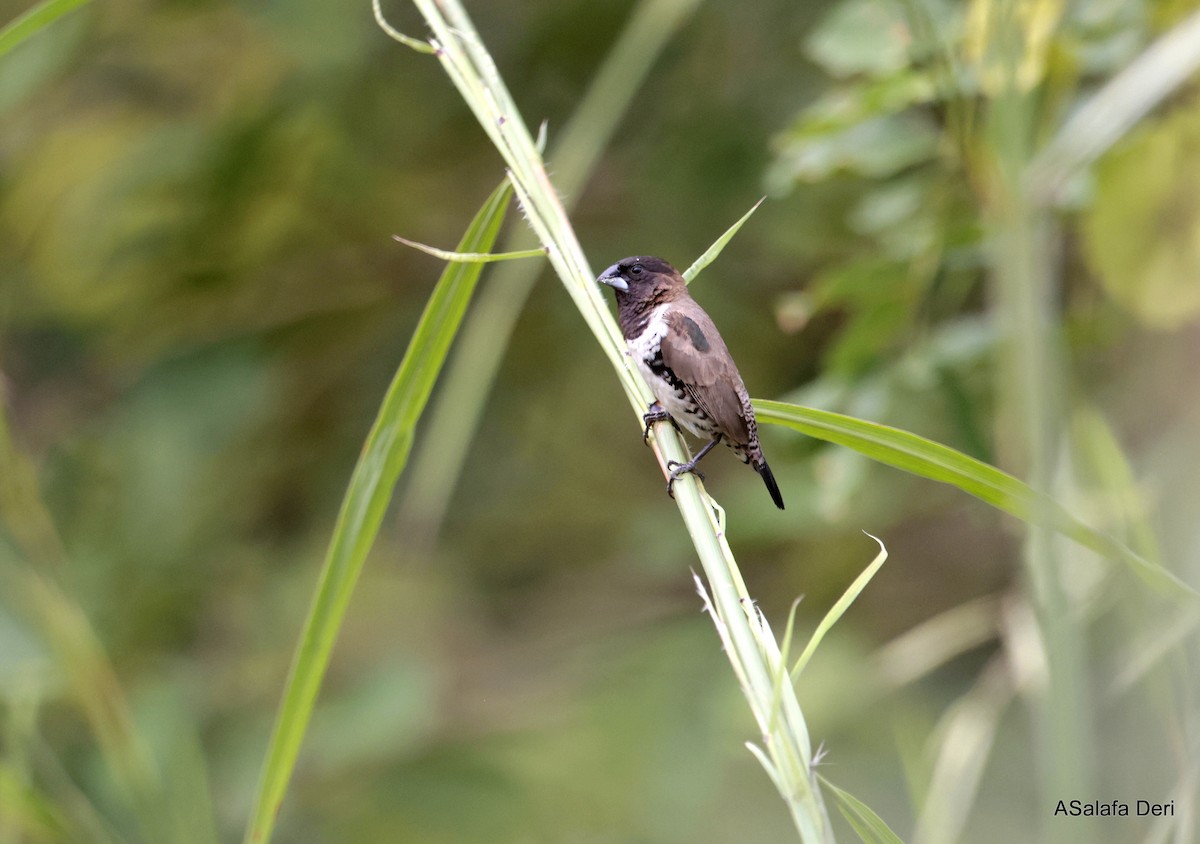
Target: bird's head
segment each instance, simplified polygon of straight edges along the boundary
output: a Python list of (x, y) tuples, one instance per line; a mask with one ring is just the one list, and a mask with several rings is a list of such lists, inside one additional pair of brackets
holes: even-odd
[(617, 293), (618, 301), (643, 301), (658, 298), (670, 298), (670, 294), (676, 290), (686, 291), (686, 283), (677, 270), (663, 259), (649, 256), (633, 256), (622, 260), (607, 269), (598, 277), (597, 282), (613, 287)]

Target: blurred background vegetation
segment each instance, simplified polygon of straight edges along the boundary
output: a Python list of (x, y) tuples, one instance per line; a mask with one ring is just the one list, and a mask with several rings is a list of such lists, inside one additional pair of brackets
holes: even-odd
[[(366, 3), (90, 3), (0, 57), (0, 694), (0, 841), (220, 841), (240, 836), (290, 657), (350, 470), (441, 264), (393, 242), (393, 232), (448, 248), (501, 176), (500, 161), (434, 60), (398, 47), (375, 26)], [(576, 203), (574, 223), (595, 268), (631, 253), (657, 253), (684, 267), (763, 192), (771, 197), (693, 290), (721, 326), (754, 396), (789, 399), (905, 428), (1037, 480), (1087, 520), (1200, 583), (1200, 131), (1194, 83), (1180, 87), (1094, 164), (1066, 177), (1042, 210), (1014, 212), (1003, 191), (1009, 161), (1029, 164), (1082, 102), (1193, 10), (1183, 2), (766, 2), (690, 5)], [(281, 842), (782, 841), (795, 837), (783, 807), (743, 743), (754, 728), (691, 582), (692, 550), (609, 369), (555, 278), (539, 277), (502, 357), (443, 519), (422, 486), (445, 457), (413, 449), (426, 471), (404, 489), (359, 583), (279, 825)], [(706, 467), (751, 591), (779, 630), (797, 595), (799, 627), (810, 628), (876, 551), (863, 529), (885, 540), (892, 557), (807, 668), (799, 694), (833, 780), (870, 804), (905, 840), (1194, 841), (1199, 737), (1195, 607), (1159, 596), (1124, 570), (1063, 542), (1053, 545), (1070, 672), (1078, 684), (1075, 777), (1055, 780), (1058, 735), (1039, 703), (1063, 667), (1039, 645), (1037, 572), (1019, 525), (961, 494), (771, 428), (763, 440), (789, 509), (776, 513), (756, 476), (723, 455)], [(552, 145), (636, 4), (494, 0), (469, 9), (528, 121), (548, 120)], [(1034, 381), (1054, 402), (1049, 460), (1025, 434), (1004, 278), (1011, 214), (1049, 241), (1033, 283), (1051, 317), (1050, 367)], [(1054, 800), (1176, 800), (1173, 819), (1055, 819)], [(416, 12), (399, 2), (384, 9), (404, 32), (424, 33)], [(0, 0), (0, 26), (28, 9), (24, 0)]]

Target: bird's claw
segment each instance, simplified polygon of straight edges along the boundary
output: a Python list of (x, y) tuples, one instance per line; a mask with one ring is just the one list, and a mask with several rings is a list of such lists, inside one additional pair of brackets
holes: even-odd
[(666, 465), (669, 472), (667, 490), (670, 497), (674, 500), (673, 484), (681, 475), (690, 473), (698, 477), (701, 481), (705, 481), (705, 475), (695, 468), (695, 460), (685, 463), (673, 460), (668, 460)]
[(657, 402), (653, 402), (649, 407), (647, 413), (643, 414), (643, 418), (645, 425), (643, 436), (643, 442), (648, 445), (648, 440), (652, 425), (658, 422), (665, 421), (670, 421), (677, 431), (678, 427), (671, 415), (666, 411)]

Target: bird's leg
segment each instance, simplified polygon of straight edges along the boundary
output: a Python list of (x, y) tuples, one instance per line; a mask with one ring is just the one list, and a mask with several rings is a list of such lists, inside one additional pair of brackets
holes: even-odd
[(643, 438), (644, 444), (648, 444), (648, 439), (652, 425), (658, 422), (665, 421), (670, 421), (677, 431), (680, 430), (678, 425), (670, 414), (656, 401), (650, 404), (647, 413), (643, 414), (643, 419), (645, 423)]
[(667, 488), (669, 494), (673, 499), (673, 484), (682, 474), (689, 473), (696, 474), (703, 481), (705, 476), (695, 468), (702, 458), (714, 448), (722, 440), (719, 434), (708, 442), (692, 459), (685, 463), (672, 460), (667, 461), (667, 466), (669, 473)]

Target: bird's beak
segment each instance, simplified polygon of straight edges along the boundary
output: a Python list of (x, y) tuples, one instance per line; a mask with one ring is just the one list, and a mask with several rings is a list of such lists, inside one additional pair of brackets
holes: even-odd
[(629, 288), (627, 283), (620, 273), (619, 264), (614, 264), (605, 270), (597, 279), (598, 282), (612, 287), (620, 291), (627, 292)]

